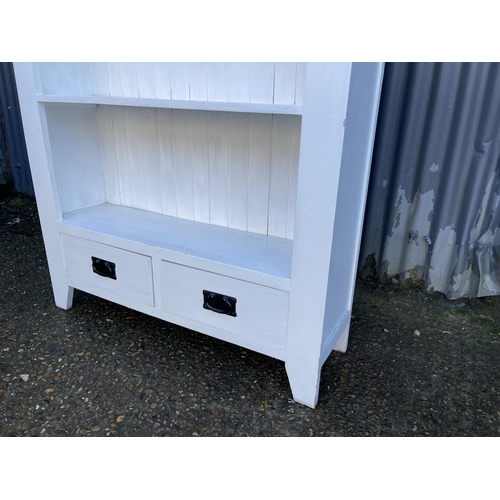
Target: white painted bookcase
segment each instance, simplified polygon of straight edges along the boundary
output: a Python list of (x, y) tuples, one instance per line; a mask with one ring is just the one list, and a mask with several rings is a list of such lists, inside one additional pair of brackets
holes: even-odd
[(284, 361), (295, 401), (313, 407), (317, 404), (321, 367), (332, 350), (346, 351), (356, 270), (383, 70), (382, 63), (15, 63), (15, 71), (28, 151), (56, 304), (65, 310), (71, 307), (74, 288)]

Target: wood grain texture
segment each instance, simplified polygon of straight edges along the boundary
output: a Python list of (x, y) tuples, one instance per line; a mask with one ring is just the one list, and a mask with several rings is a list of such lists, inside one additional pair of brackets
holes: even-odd
[(228, 98), (228, 63), (207, 63), (208, 96), (208, 100), (211, 101), (227, 102)]
[(175, 183), (177, 206), (177, 216), (185, 219), (193, 220), (194, 216), (193, 185), (192, 155), (191, 116), (191, 112), (187, 112), (179, 110), (172, 110), (173, 128), (173, 141), (174, 153), (175, 175)]
[(45, 106), (40, 106), (36, 97), (37, 90), (41, 91), (41, 82), (39, 82), (40, 87), (36, 88), (33, 74), (34, 66), (29, 63), (14, 63), (17, 89), (31, 171), (43, 235), (54, 299), (57, 306), (67, 310), (72, 306), (73, 288), (68, 285), (64, 265), (58, 229), (58, 221), (62, 219), (62, 211), (54, 169)]
[[(283, 348), (286, 342), (288, 307), (288, 294), (285, 292), (208, 272), (163, 261), (162, 266), (162, 274), (164, 305), (165, 311), (181, 316), (190, 318), (203, 323), (275, 346)], [(203, 290), (209, 290), (236, 298), (236, 317), (216, 313), (203, 308)]]
[(104, 105), (116, 105), (140, 107), (149, 107), (173, 109), (197, 110), (246, 113), (286, 114), (297, 115), (302, 115), (302, 106), (291, 104), (257, 103), (206, 101), (173, 100), (169, 98), (147, 99), (149, 98), (133, 98), (102, 96), (82, 95), (77, 96), (49, 95), (39, 95), (37, 100), (42, 103), (81, 104)]
[(68, 95), (90, 95), (93, 93), (92, 72), (90, 63), (84, 63), (68, 62), (66, 63), (37, 63), (38, 78), (41, 85), (43, 94)]
[(153, 68), (155, 91), (155, 95), (157, 99), (166, 99), (168, 100), (172, 98), (170, 82), (169, 68), (167, 63), (153, 63)]
[(109, 93), (110, 97), (123, 97), (122, 85), (121, 78), (120, 67), (120, 63), (110, 62), (107, 65), (108, 74), (109, 82)]
[(190, 100), (195, 101), (206, 101), (208, 93), (207, 80), (207, 63), (189, 63), (189, 78)]
[[(135, 301), (153, 306), (154, 304), (151, 259), (152, 258), (84, 239), (62, 234), (61, 239), (67, 276), (71, 278), (129, 298)], [(112, 262), (116, 265), (116, 280), (101, 276), (92, 271), (92, 256)]]
[(295, 104), (296, 77), (297, 63), (281, 63), (275, 63), (274, 94), (273, 102), (276, 104)]
[(99, 242), (112, 246), (117, 246), (138, 253), (142, 253), (157, 258), (164, 258), (177, 263), (198, 268), (202, 267), (208, 271), (288, 291), (293, 244), (288, 240), (172, 217), (136, 209), (108, 204), (102, 204), (64, 214), (64, 220), (59, 226), (59, 230), (67, 234), (87, 239), (99, 237)]
[(274, 63), (251, 63), (251, 79), (250, 98), (252, 103), (273, 103), (274, 85)]
[(248, 173), (249, 151), (249, 115), (245, 114), (234, 114), (230, 113), (228, 116), (228, 218), (228, 227), (247, 231), (248, 203)]
[(248, 231), (264, 234), (268, 234), (269, 185), (270, 172), (271, 164), (271, 146), (273, 115), (251, 114), (250, 118), (249, 141), (249, 162), (248, 185)]
[(293, 235), (300, 129), (300, 118), (291, 116), (176, 110), (112, 106), (99, 106), (97, 125), (107, 202), (207, 223), (291, 239)]
[[(349, 63), (318, 64), (308, 64), (304, 101), (297, 201), (297, 210), (295, 217), (294, 252), (290, 298), (290, 308), (286, 368), (295, 400), (312, 407), (317, 404), (321, 369), (320, 365), (328, 284), (328, 271), (331, 257), (339, 178), (343, 147), (344, 127), (349, 91), (351, 68)], [(304, 334), (307, 330), (308, 341), (304, 343)]]
[(303, 98), (305, 82), (307, 64), (300, 61), (297, 65), (296, 85), (295, 94), (295, 105), (303, 105)]
[(208, 125), (208, 113), (204, 111), (191, 111), (192, 162), (193, 176), (193, 220), (206, 223), (210, 223), (210, 187), (209, 164)]
[(228, 67), (228, 101), (233, 102), (238, 102), (249, 103), (250, 99), (251, 63), (230, 63)]
[(97, 123), (96, 108), (73, 106), (68, 107), (50, 106), (46, 109), (47, 122), (52, 156), (53, 168), (61, 206), (63, 211), (73, 210), (100, 203), (104, 200), (106, 196), (99, 144), (99, 139)]
[(228, 138), (227, 121), (227, 117), (226, 113), (208, 112), (209, 138), (209, 165), (210, 187), (210, 223), (221, 226), (227, 226), (228, 215), (227, 212), (228, 203), (227, 184), (227, 174), (228, 170), (227, 157), (227, 142)]
[(100, 144), (100, 149), (104, 179), (106, 194), (106, 201), (110, 203), (121, 205), (120, 185), (119, 174), (117, 162), (114, 129), (112, 107), (106, 106), (97, 106), (97, 121)]
[(162, 208), (163, 215), (177, 216), (177, 198), (176, 194), (174, 153), (173, 138), (172, 110), (157, 109), (158, 132), (159, 152), (159, 160), (161, 184)]
[(120, 63), (120, 75), (122, 90), (122, 96), (129, 98), (139, 98), (139, 89), (137, 72), (136, 63)]
[(117, 164), (120, 198), (121, 204), (125, 206), (132, 206), (132, 186), (129, 169), (129, 162), (126, 130), (125, 111), (124, 107), (114, 106), (112, 110), (114, 132), (114, 136), (116, 152), (116, 164)]
[(301, 129), (301, 121), (300, 117), (294, 117), (293, 121), (292, 130), (291, 164), (290, 173), (288, 193), (287, 223), (286, 226), (286, 239), (293, 239), (294, 237), (295, 220), (298, 177), (300, 151)]
[(109, 96), (109, 81), (107, 63), (101, 62), (91, 63), (92, 70), (93, 94), (99, 96)]
[(270, 177), (269, 205), (268, 226), (268, 234), (280, 237), (286, 237), (287, 227), (287, 219), (289, 186), (292, 161), (293, 127), (293, 121), (292, 117), (281, 115), (273, 115), (272, 142), (271, 166)]
[(141, 108), (125, 107), (124, 110), (127, 148), (131, 198), (131, 206), (141, 209), (147, 209), (146, 188), (146, 183), (143, 159), (143, 148), (141, 124)]
[(157, 110), (149, 108), (140, 108), (142, 160), (145, 184), (146, 210), (162, 214), (162, 196), (161, 187), (162, 183), (159, 156)]
[[(64, 309), (71, 306), (73, 286), (161, 318), (273, 355), (284, 360), (295, 400), (313, 408), (317, 403), (321, 366), (332, 349), (346, 350), (357, 256), (382, 74), (381, 65), (353, 67), (350, 63), (107, 63), (49, 63), (36, 65), (16, 64), (16, 76), (56, 304)], [(237, 297), (237, 318), (224, 317), (201, 307), (200, 287)], [(91, 271), (90, 255), (117, 262), (118, 281), (100, 277)]]
[(188, 63), (169, 63), (169, 68), (171, 87), (171, 94), (173, 100), (190, 100), (189, 83), (189, 72)]
[(154, 71), (154, 67), (153, 63), (147, 62), (143, 62), (139, 63), (136, 63), (137, 75), (138, 89), (138, 93), (140, 98), (155, 98), (155, 86)]

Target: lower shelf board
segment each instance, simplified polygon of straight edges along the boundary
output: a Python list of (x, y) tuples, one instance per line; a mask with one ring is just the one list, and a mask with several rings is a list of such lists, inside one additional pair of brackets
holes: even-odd
[(137, 209), (104, 203), (99, 205), (65, 213), (58, 227), (62, 233), (84, 238), (189, 266), (200, 267), (208, 271), (226, 275), (289, 292), (293, 245), (293, 241), (280, 238), (182, 219)]

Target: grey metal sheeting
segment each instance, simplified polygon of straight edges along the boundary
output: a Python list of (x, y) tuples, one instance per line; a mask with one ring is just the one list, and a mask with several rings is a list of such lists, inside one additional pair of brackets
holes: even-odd
[(387, 63), (381, 99), (359, 265), (365, 274), (371, 268), (383, 280), (423, 284), (427, 290), (443, 292), (450, 299), (466, 296), (479, 297), (500, 294), (500, 188), (499, 183), (500, 147), (500, 63)]
[(13, 66), (11, 62), (0, 62), (0, 106), (2, 110), (5, 127), (5, 134), (12, 172), (12, 176), (15, 190), (30, 196), (34, 196), (34, 191), (23, 130)]

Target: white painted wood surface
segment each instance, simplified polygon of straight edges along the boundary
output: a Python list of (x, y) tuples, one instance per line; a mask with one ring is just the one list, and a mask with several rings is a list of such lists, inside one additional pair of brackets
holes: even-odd
[[(322, 63), (41, 63), (16, 65), (23, 118), (56, 302), (60, 307), (69, 308), (73, 286), (138, 310), (284, 360), (295, 400), (314, 408), (317, 401), (321, 367), (332, 349), (346, 350), (358, 249), (383, 65)], [(130, 287), (98, 286), (84, 264), (89, 249), (104, 249), (127, 270)], [(237, 318), (223, 317), (202, 309), (199, 286), (238, 297)], [(63, 260), (61, 236), (65, 246)]]
[[(344, 120), (346, 116), (351, 68), (351, 63), (326, 64), (308, 64), (302, 123), (302, 136), (300, 156), (292, 270), (286, 368), (295, 400), (312, 407), (317, 404), (321, 368), (320, 364), (328, 282), (328, 271), (331, 257), (335, 215), (337, 208), (337, 193), (342, 157), (344, 130)], [(348, 210), (353, 208), (347, 206), (340, 209)], [(303, 338), (307, 331), (307, 343)], [(335, 285), (342, 286), (342, 282)]]
[[(341, 171), (339, 180), (338, 203), (339, 207), (350, 206), (350, 210), (337, 210), (335, 216), (335, 229), (332, 245), (333, 249), (329, 266), (329, 280), (326, 301), (325, 323), (323, 337), (323, 345), (328, 344), (325, 340), (336, 328), (339, 317), (346, 311), (351, 312), (363, 223), (366, 196), (368, 188), (369, 174), (381, 88), (383, 68), (378, 63), (366, 63), (364, 64), (353, 64), (350, 90), (350, 94), (358, 97), (349, 99), (347, 112)], [(349, 331), (347, 326), (343, 341), (333, 346), (336, 350), (346, 351)], [(343, 241), (352, 242), (349, 246), (343, 245)], [(331, 347), (329, 352), (327, 347), (324, 355), (329, 355)], [(350, 203), (354, 198), (358, 203)]]
[(104, 176), (100, 156), (96, 111), (95, 107), (83, 106), (50, 106), (46, 111), (48, 133), (50, 140), (54, 173), (62, 211), (70, 211), (105, 202)]
[[(176, 264), (162, 261), (162, 275), (164, 308), (166, 312), (189, 318), (198, 322), (213, 326), (229, 332), (244, 336), (269, 345), (283, 349), (286, 343), (288, 312), (288, 293), (282, 291)], [(220, 314), (203, 308), (203, 290), (207, 290), (237, 298), (236, 309), (236, 317)]]
[[(61, 239), (66, 273), (69, 278), (127, 297), (134, 301), (149, 305), (154, 306), (152, 269), (150, 257), (134, 253), (117, 248), (81, 238), (77, 238), (63, 233)], [(96, 274), (92, 269), (92, 256), (109, 261), (116, 265), (116, 280)]]
[(108, 204), (104, 204), (64, 214), (64, 220), (58, 229), (62, 232), (102, 242), (112, 246), (119, 246), (139, 253), (161, 255), (153, 249), (167, 250), (169, 260), (196, 267), (204, 267), (208, 270), (284, 290), (289, 290), (293, 242), (288, 240), (171, 217), (140, 210)]
[(138, 98), (165, 99), (175, 101), (196, 101), (199, 106), (201, 102), (226, 103), (260, 103), (289, 105), (302, 104), (305, 69), (305, 63), (278, 62), (274, 63), (224, 62), (210, 63), (178, 63), (37, 63), (36, 68), (41, 87), (41, 93), (47, 96), (108, 96), (112, 98)]
[(65, 212), (105, 202), (217, 225), (290, 239), (293, 235), (300, 135), (300, 117), (160, 109), (114, 106), (85, 106), (53, 104), (47, 106), (56, 177), (60, 179), (62, 208)]
[(54, 299), (57, 306), (64, 309), (71, 309), (73, 297), (73, 288), (68, 285), (61, 248), (58, 227), (58, 221), (62, 219), (62, 213), (52, 159), (52, 155), (47, 127), (45, 108), (40, 109), (35, 96), (37, 90), (35, 86), (35, 78), (33, 74), (33, 66), (29, 63), (15, 63), (14, 68), (21, 112), (23, 120), (23, 124), (30, 164), (30, 168), (35, 191), (49, 269)]

